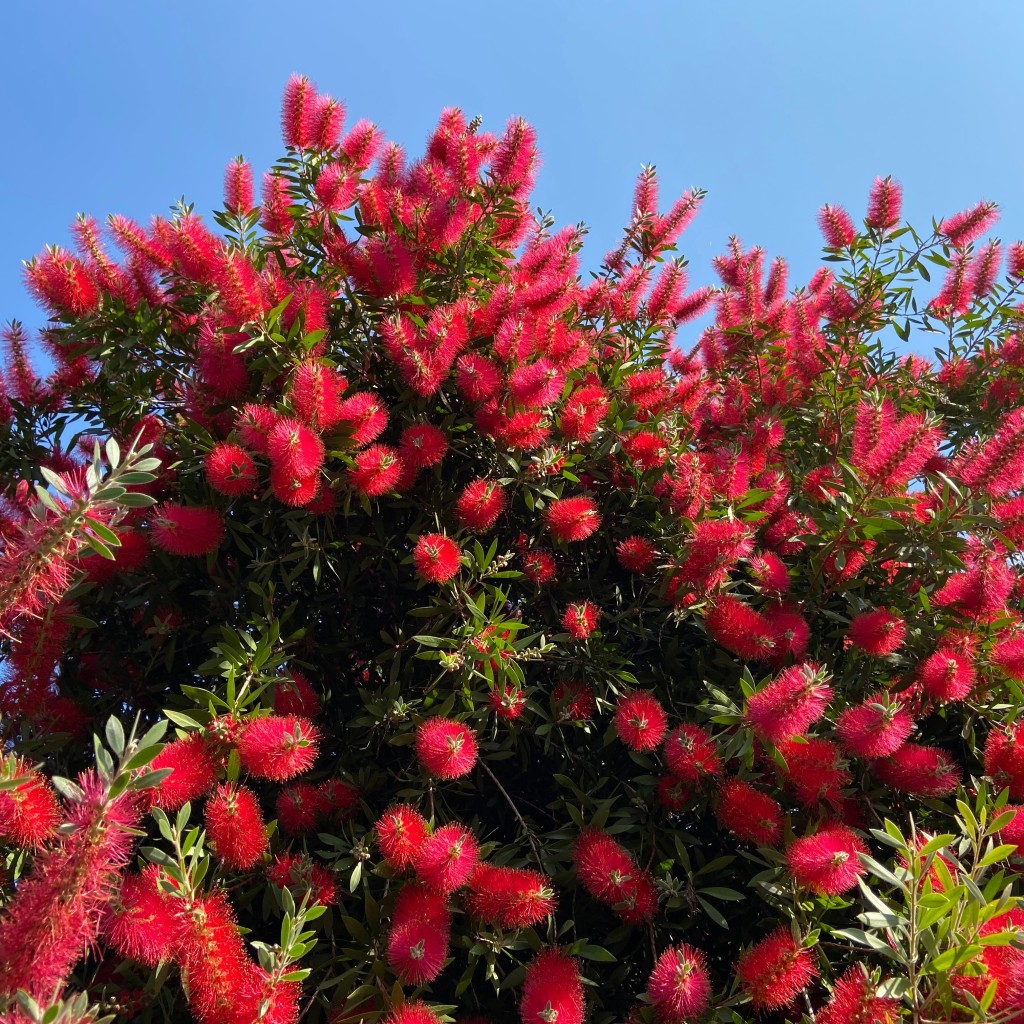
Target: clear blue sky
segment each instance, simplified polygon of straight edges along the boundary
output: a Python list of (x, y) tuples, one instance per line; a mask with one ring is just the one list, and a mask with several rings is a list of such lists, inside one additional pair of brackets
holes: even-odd
[(23, 293), (19, 264), (49, 241), (64, 242), (75, 212), (121, 212), (146, 220), (184, 194), (204, 213), (219, 204), (223, 166), (239, 151), (261, 169), (277, 156), (279, 95), (290, 72), (301, 71), (347, 104), (351, 121), (368, 116), (416, 155), (442, 107), (456, 104), (498, 130), (510, 115), (522, 114), (538, 128), (544, 163), (535, 200), (561, 222), (589, 224), (588, 260), (594, 268), (628, 215), (634, 178), (643, 161), (658, 165), (666, 204), (684, 187), (699, 184), (711, 192), (703, 212), (682, 242), (698, 284), (711, 279), (708, 263), (732, 233), (791, 259), (794, 283), (803, 283), (817, 265), (816, 211), (824, 201), (841, 202), (860, 217), (873, 176), (890, 172), (904, 182), (907, 212), (921, 225), (987, 197), (1004, 208), (998, 234), (1008, 241), (1024, 236), (1024, 134), (1021, 130), (1021, 82), (1024, 6), (1017, 0), (852, 0), (848, 2), (724, 0), (553, 0), (393, 2), (222, 0), (8, 0), (4, 8), (5, 50), (0, 66), (0, 109), (6, 153), (0, 167), (0, 318), (40, 323), (40, 313)]

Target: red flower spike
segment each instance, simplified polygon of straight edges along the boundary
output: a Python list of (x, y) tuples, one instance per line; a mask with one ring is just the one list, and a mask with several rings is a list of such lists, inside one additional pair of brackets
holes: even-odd
[(207, 799), (204, 815), (205, 826), (218, 860), (230, 869), (243, 871), (252, 868), (256, 864), (268, 847), (265, 825), (256, 795), (246, 787), (226, 783), (219, 786)]
[(177, 810), (185, 803), (196, 799), (212, 788), (216, 781), (214, 764), (203, 738), (198, 732), (184, 738), (167, 743), (150, 765), (151, 770), (171, 769), (171, 774), (163, 780), (155, 792), (155, 804), (166, 810)]
[(341, 779), (334, 778), (325, 780), (316, 788), (320, 802), (320, 809), (323, 816), (331, 820), (341, 822), (353, 819), (360, 811), (361, 798), (359, 788)]
[(586, 1013), (586, 1003), (583, 987), (575, 960), (562, 954), (557, 948), (548, 947), (541, 950), (527, 967), (522, 986), (520, 1005), (520, 1018), (523, 1024), (582, 1024)]
[(906, 624), (902, 618), (883, 608), (860, 614), (851, 621), (847, 636), (852, 644), (870, 655), (882, 657), (892, 654), (902, 645), (906, 635)]
[(552, 582), (556, 576), (556, 564), (552, 555), (548, 552), (539, 550), (524, 553), (522, 557), (523, 565), (522, 571), (525, 576), (538, 587), (542, 587)]
[(937, 701), (950, 702), (966, 699), (974, 688), (976, 677), (973, 659), (970, 654), (958, 651), (950, 647), (941, 648), (924, 660), (917, 668), (916, 681), (926, 693)]
[(860, 966), (855, 965), (850, 968), (836, 981), (829, 1003), (817, 1012), (815, 1024), (896, 1024), (902, 1017), (900, 1000), (877, 997), (875, 984)]
[(403, 464), (398, 452), (387, 445), (375, 444), (361, 452), (355, 457), (355, 466), (348, 471), (349, 482), (368, 497), (380, 497), (394, 489), (402, 474)]
[(657, 554), (657, 550), (654, 544), (645, 538), (638, 536), (634, 536), (621, 541), (616, 548), (616, 556), (621, 566), (629, 572), (641, 575), (646, 573), (653, 567)]
[(546, 510), (545, 517), (548, 530), (555, 538), (564, 542), (576, 542), (584, 540), (593, 535), (600, 525), (601, 518), (595, 502), (586, 495), (553, 500)]
[(809, 983), (819, 976), (813, 953), (796, 942), (786, 927), (781, 927), (741, 956), (735, 970), (742, 991), (750, 997), (755, 1010), (761, 1011), (782, 1009), (790, 1004)]
[(836, 733), (840, 741), (849, 753), (864, 758), (876, 758), (888, 756), (896, 752), (908, 738), (913, 729), (914, 719), (903, 705), (885, 691), (878, 691), (861, 704), (845, 709), (836, 721)]
[(614, 721), (619, 738), (632, 749), (638, 751), (649, 751), (655, 749), (661, 742), (667, 727), (667, 718), (661, 705), (652, 694), (643, 691), (621, 696), (617, 704)]
[(160, 886), (161, 868), (151, 864), (140, 874), (128, 873), (123, 876), (119, 893), (112, 904), (110, 913), (104, 923), (104, 940), (120, 954), (150, 967), (173, 957), (183, 932), (183, 923), (176, 912), (179, 908), (176, 898), (165, 893)]
[(61, 817), (56, 796), (47, 779), (39, 773), (18, 762), (13, 773), (5, 777), (5, 781), (16, 780), (20, 783), (14, 788), (0, 789), (0, 836), (21, 847), (37, 847), (54, 835)]
[(443, 1024), (441, 1017), (437, 1014), (425, 1003), (421, 1001), (412, 1001), (404, 1003), (401, 1007), (394, 1010), (383, 1019), (381, 1024)]
[(592, 689), (586, 684), (577, 680), (562, 680), (555, 685), (552, 691), (552, 703), (555, 720), (560, 723), (571, 721), (585, 721), (592, 717), (596, 709), (596, 702)]
[(745, 721), (762, 740), (775, 744), (803, 734), (811, 724), (819, 719), (828, 706), (832, 693), (825, 670), (813, 663), (807, 662), (787, 669), (748, 699)]
[(856, 236), (856, 230), (849, 214), (843, 207), (825, 204), (818, 213), (818, 222), (827, 246), (840, 249), (850, 246)]
[(882, 230), (894, 227), (899, 223), (901, 217), (902, 197), (902, 185), (888, 175), (885, 179), (877, 176), (870, 191), (866, 221), (869, 227)]
[(399, 445), (399, 454), (406, 465), (417, 470), (435, 465), (441, 461), (448, 448), (448, 438), (441, 429), (431, 424), (414, 424), (403, 430)]
[(822, 828), (814, 834), (792, 841), (786, 853), (788, 866), (797, 883), (819, 895), (836, 895), (855, 887), (859, 878), (867, 871), (859, 859), (859, 855), (868, 853), (867, 847), (850, 829), (842, 825), (831, 825)]
[[(372, 443), (384, 431), (390, 417), (376, 395), (368, 392), (358, 392), (341, 401), (338, 412), (339, 421), (350, 428), (352, 442), (359, 447)], [(387, 449), (390, 453), (395, 450)]]
[(443, 718), (435, 717), (426, 719), (417, 729), (415, 747), (417, 757), (426, 771), (436, 777), (448, 780), (461, 777), (469, 773), (476, 763), (478, 750), (475, 735), (469, 728), (458, 722)]
[(224, 185), (225, 209), (230, 213), (240, 216), (250, 212), (254, 207), (253, 179), (251, 166), (239, 157), (229, 163), (226, 168)]
[(461, 568), (461, 550), (457, 543), (442, 534), (426, 534), (419, 537), (415, 546), (412, 557), (413, 563), (420, 578), (429, 583), (443, 583), (455, 577)]
[(388, 963), (403, 985), (423, 985), (433, 981), (440, 974), (449, 951), (449, 936), (447, 931), (436, 927), (426, 921), (409, 920), (393, 923), (388, 935), (387, 954)]
[(472, 914), (497, 927), (510, 930), (539, 924), (554, 912), (557, 901), (551, 880), (538, 872), (528, 869), (492, 866), (481, 863), (474, 871), (469, 882), (469, 890), (465, 898), (466, 909)]
[(206, 475), (211, 487), (220, 493), (230, 496), (237, 496), (253, 493), (258, 483), (258, 475), (256, 467), (249, 453), (239, 446), (222, 441), (214, 447), (204, 461)]
[(1019, 721), (1004, 725), (996, 725), (990, 731), (986, 739), (983, 756), (985, 772), (999, 789), (1009, 786), (1011, 798), (1015, 800), (1024, 799), (1024, 723)]
[(999, 218), (998, 207), (994, 202), (983, 201), (942, 221), (938, 228), (939, 233), (945, 236), (951, 245), (957, 248), (966, 247), (989, 230)]
[(327, 868), (301, 855), (284, 853), (277, 856), (267, 870), (267, 877), (274, 884), (281, 888), (295, 889), (301, 892), (309, 892), (313, 901), (324, 906), (337, 905), (337, 888), (334, 876)]
[(278, 682), (274, 684), (273, 699), (274, 713), (279, 716), (298, 716), (308, 719), (314, 719), (320, 712), (320, 697), (305, 675), (297, 669), (292, 668), (286, 671)]
[(310, 769), (316, 759), (320, 732), (308, 719), (293, 715), (282, 716), (272, 715), (248, 720), (239, 737), (237, 747), (242, 765), (254, 777), (277, 781), (286, 781)]
[(919, 796), (930, 797), (946, 796), (956, 790), (961, 778), (961, 771), (948, 753), (940, 748), (910, 743), (904, 743), (895, 753), (886, 758), (873, 762), (873, 771), (880, 781), (894, 789)]
[(267, 455), (279, 470), (297, 478), (308, 478), (318, 473), (324, 461), (324, 443), (320, 436), (299, 420), (281, 417), (267, 433)]
[(424, 843), (414, 863), (414, 868), (417, 878), (438, 893), (449, 894), (460, 888), (468, 882), (479, 860), (479, 846), (473, 834), (464, 826), (458, 823), (450, 823), (436, 830)]
[(561, 621), (563, 626), (569, 635), (575, 639), (587, 639), (596, 629), (600, 611), (591, 601), (583, 601), (570, 604), (563, 614)]
[(489, 693), (489, 701), (497, 717), (511, 722), (519, 718), (525, 708), (527, 697), (523, 690), (514, 684), (506, 683), (497, 684)]
[(186, 557), (198, 557), (213, 551), (220, 545), (224, 532), (224, 524), (220, 514), (213, 509), (201, 506), (185, 506), (172, 502), (165, 502), (155, 510), (150, 522), (150, 535), (154, 544), (171, 554)]
[(375, 826), (378, 847), (388, 864), (398, 870), (402, 870), (412, 867), (426, 840), (428, 831), (427, 823), (414, 808), (406, 804), (398, 804), (388, 809), (377, 822)]
[(760, 846), (773, 847), (780, 845), (783, 833), (783, 809), (774, 799), (749, 784), (738, 779), (729, 779), (722, 784), (715, 810), (715, 814), (722, 826), (744, 841), (753, 842)]
[(663, 1024), (687, 1024), (701, 1017), (707, 1008), (713, 991), (704, 954), (692, 946), (682, 943), (666, 949), (658, 958), (648, 981), (647, 996)]
[(309, 834), (315, 829), (324, 809), (323, 799), (314, 786), (304, 782), (296, 782), (282, 789), (278, 796), (275, 806), (276, 814), (282, 828), (287, 835), (297, 836)]
[(742, 658), (749, 660), (764, 660), (773, 656), (776, 646), (776, 640), (770, 623), (759, 613), (731, 595), (723, 595), (717, 599), (713, 608), (706, 614), (705, 621), (709, 634), (723, 647)]
[(683, 723), (672, 730), (665, 739), (664, 754), (667, 767), (672, 774), (684, 782), (698, 784), (721, 775), (722, 767), (716, 746), (710, 734), (700, 726), (689, 723)]
[(298, 149), (309, 148), (315, 140), (313, 132), (316, 100), (316, 86), (304, 75), (293, 74), (286, 85), (283, 97), (281, 119), (283, 140), (286, 146)]
[(455, 509), (460, 525), (464, 528), (476, 532), (481, 532), (492, 527), (504, 509), (506, 503), (504, 490), (498, 482), (480, 478), (468, 484), (457, 501)]

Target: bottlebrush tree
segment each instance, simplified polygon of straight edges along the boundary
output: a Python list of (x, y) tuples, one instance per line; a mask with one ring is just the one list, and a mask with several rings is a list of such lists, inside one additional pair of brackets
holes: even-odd
[[(823, 267), (792, 289), (783, 263), (733, 240), (715, 263), (721, 286), (690, 290), (676, 244), (702, 202), (699, 190), (661, 206), (653, 168), (641, 172), (622, 242), (589, 279), (579, 273), (580, 228), (558, 229), (529, 210), (537, 159), (533, 129), (517, 119), (495, 136), (448, 109), (417, 160), (297, 76), (284, 92), (284, 157), (263, 177), (258, 206), (250, 166), (232, 161), (216, 231), (186, 204), (143, 227), (123, 217), (75, 223), (75, 252), (50, 247), (27, 265), (26, 280), (50, 316), (40, 333), (55, 369), (40, 377), (23, 327), (8, 327), (0, 417), (2, 688), (0, 1020), (435, 1024), (438, 1020), (661, 1024), (709, 1021), (923, 1022), (1024, 1020), (1024, 916), (1017, 873), (1024, 862), (1024, 641), (1020, 547), (1024, 547), (1024, 246), (982, 242), (998, 211), (985, 202), (919, 232), (902, 223), (898, 183), (877, 179), (861, 222), (834, 205), (822, 209)], [(892, 353), (906, 341), (936, 346), (936, 361)]]

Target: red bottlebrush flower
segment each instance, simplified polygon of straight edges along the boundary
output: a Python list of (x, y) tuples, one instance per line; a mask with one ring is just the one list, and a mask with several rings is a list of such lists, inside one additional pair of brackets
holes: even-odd
[(422, 920), (394, 921), (388, 936), (387, 955), (388, 963), (404, 985), (423, 985), (435, 980), (441, 972), (449, 951), (449, 937), (447, 929), (438, 928), (428, 921)]
[(546, 358), (540, 358), (533, 362), (520, 365), (511, 372), (508, 379), (509, 392), (517, 404), (534, 409), (549, 405), (558, 399), (564, 386), (565, 379), (564, 372)]
[(632, 857), (620, 844), (600, 830), (589, 828), (581, 832), (574, 849), (573, 857), (579, 881), (592, 896), (605, 903), (615, 903), (623, 878), (627, 877), (636, 869)]
[(468, 353), (459, 357), (456, 363), (456, 386), (464, 399), (471, 402), (480, 403), (495, 397), (501, 389), (501, 375), (497, 366), (489, 359), (476, 353)]
[(902, 201), (902, 184), (889, 176), (884, 178), (876, 177), (869, 194), (868, 208), (866, 218), (868, 226), (877, 229), (885, 229), (893, 227), (900, 222)]
[(215, 767), (203, 738), (198, 732), (167, 744), (151, 763), (151, 770), (171, 769), (171, 774), (162, 781), (156, 792), (155, 803), (165, 810), (176, 810), (184, 804), (205, 794), (216, 782)]
[(845, 826), (836, 824), (823, 827), (814, 834), (794, 840), (790, 845), (786, 854), (788, 866), (798, 884), (820, 895), (835, 895), (855, 887), (859, 878), (865, 874), (866, 869), (859, 859), (859, 854), (868, 854), (867, 848), (857, 835)]
[(621, 443), (623, 451), (633, 463), (637, 471), (642, 472), (662, 465), (668, 452), (664, 438), (658, 433), (648, 430), (640, 430), (624, 436)]
[(596, 629), (600, 611), (592, 602), (585, 600), (570, 604), (563, 614), (561, 622), (568, 634), (575, 639), (587, 639)]
[(902, 1017), (900, 1000), (879, 997), (875, 993), (875, 987), (870, 978), (861, 967), (854, 965), (839, 978), (834, 986), (831, 1001), (816, 1013), (816, 1024), (896, 1024)]
[(317, 756), (320, 733), (316, 726), (307, 719), (292, 715), (282, 716), (273, 715), (249, 720), (236, 741), (242, 766), (254, 777), (277, 781), (287, 781), (310, 769)]
[(584, 540), (592, 535), (599, 527), (601, 520), (596, 503), (585, 495), (553, 500), (544, 513), (548, 531), (559, 540), (566, 542), (575, 542)]
[(1002, 726), (994, 726), (988, 734), (984, 749), (983, 760), (985, 771), (999, 788), (1009, 787), (1011, 798), (1018, 800), (1024, 798), (1024, 730), (1024, 723), (1018, 721)]
[(789, 1005), (804, 988), (819, 975), (813, 953), (796, 942), (784, 925), (740, 956), (736, 969), (736, 974), (743, 992), (750, 997), (756, 1011), (781, 1009)]
[(309, 148), (315, 140), (312, 129), (317, 95), (315, 86), (305, 75), (293, 74), (286, 85), (283, 97), (281, 119), (283, 140), (286, 146), (301, 149)]
[(360, 447), (371, 443), (383, 432), (387, 425), (389, 417), (387, 412), (376, 395), (368, 392), (357, 392), (344, 400), (339, 409), (339, 419), (350, 427), (352, 443)]
[(0, 993), (11, 998), (20, 988), (38, 1001), (49, 1001), (62, 990), (73, 968), (96, 939), (102, 917), (116, 892), (119, 877), (130, 860), (136, 842), (134, 832), (141, 819), (144, 804), (136, 793), (124, 793), (112, 799), (97, 772), (85, 772), (77, 778), (82, 798), (72, 804), (58, 840), (35, 856), (30, 872), (21, 877), (7, 902), (0, 923)]
[(353, 204), (358, 194), (359, 186), (359, 176), (340, 163), (332, 163), (325, 166), (318, 175), (314, 186), (316, 194), (326, 210), (337, 213), (346, 209)]
[(682, 943), (666, 949), (658, 958), (648, 981), (647, 996), (663, 1024), (689, 1024), (703, 1015), (709, 1003), (712, 989), (704, 954), (692, 946)]
[(467, 485), (456, 502), (455, 510), (460, 524), (463, 528), (477, 532), (486, 530), (493, 526), (505, 506), (505, 496), (503, 488), (498, 482), (480, 478)]
[(908, 743), (903, 744), (895, 753), (886, 758), (873, 762), (873, 770), (880, 781), (896, 790), (920, 796), (933, 797), (948, 795), (956, 789), (960, 781), (961, 773), (959, 768), (947, 752), (937, 747)]
[(492, 866), (481, 863), (474, 871), (469, 882), (469, 890), (465, 898), (466, 909), (472, 914), (503, 929), (515, 929), (538, 924), (554, 913), (557, 900), (551, 880), (541, 873), (528, 869)]
[(555, 946), (542, 949), (527, 967), (521, 991), (520, 1014), (522, 1024), (582, 1024), (587, 1010), (583, 987), (575, 960), (564, 955)]
[(574, 390), (565, 402), (559, 425), (564, 436), (571, 441), (582, 443), (592, 436), (607, 413), (609, 404), (609, 397), (603, 388), (597, 383), (588, 383)]
[(537, 550), (523, 553), (523, 574), (538, 587), (542, 587), (552, 582), (556, 575), (556, 565), (553, 557), (549, 552)]
[(744, 841), (753, 842), (760, 846), (773, 847), (780, 843), (783, 835), (783, 809), (774, 799), (749, 784), (738, 779), (729, 779), (722, 784), (714, 813), (722, 826)]
[(849, 753), (860, 757), (872, 759), (891, 755), (903, 745), (913, 729), (914, 720), (908, 710), (885, 691), (878, 691), (861, 704), (845, 709), (836, 721), (836, 733), (840, 741)]
[(709, 634), (723, 647), (740, 657), (749, 660), (763, 660), (772, 657), (776, 646), (775, 636), (770, 624), (763, 616), (732, 595), (726, 594), (718, 598), (714, 606), (706, 613), (705, 622)]
[(344, 123), (345, 109), (342, 103), (330, 96), (317, 96), (310, 120), (311, 148), (319, 150), (332, 150), (337, 146)]
[(240, 216), (250, 212), (254, 207), (253, 178), (251, 166), (239, 157), (229, 163), (226, 168), (224, 181), (225, 209), (230, 213)]
[[(290, 507), (309, 507), (321, 492), (321, 483), (319, 474), (303, 477), (296, 476), (286, 468), (281, 466), (272, 466), (270, 474), (270, 483), (275, 498)], [(324, 494), (331, 494), (329, 490)]]
[(674, 728), (665, 739), (664, 756), (669, 772), (686, 783), (701, 783), (721, 774), (722, 768), (716, 745), (710, 734), (700, 726), (690, 723), (682, 723)]
[(416, 731), (415, 749), (418, 759), (427, 772), (436, 777), (447, 780), (461, 777), (469, 773), (477, 761), (478, 749), (475, 734), (463, 724), (446, 718), (434, 717), (423, 721)]
[(278, 415), (272, 408), (252, 403), (245, 405), (235, 421), (235, 425), (242, 443), (247, 447), (260, 454), (266, 454), (267, 448), (267, 435), (278, 419)]
[(395, 449), (383, 444), (374, 444), (359, 453), (355, 459), (355, 466), (348, 471), (349, 482), (369, 497), (378, 497), (394, 489), (402, 474), (404, 466), (398, 453)]
[(334, 778), (325, 780), (317, 788), (323, 815), (329, 819), (342, 822), (350, 820), (356, 816), (360, 809), (360, 793), (357, 787), (341, 779)]
[(215, 550), (221, 542), (224, 532), (224, 522), (216, 510), (203, 506), (185, 506), (172, 502), (165, 502), (154, 511), (150, 524), (150, 535), (154, 544), (171, 554), (186, 557), (197, 557)]
[(549, 439), (550, 431), (543, 413), (538, 411), (523, 410), (509, 415), (500, 412), (494, 431), (495, 438), (508, 448), (530, 451), (541, 446)]
[(917, 668), (916, 679), (924, 691), (939, 702), (964, 700), (973, 690), (976, 678), (973, 660), (969, 654), (955, 650), (950, 647), (941, 648), (924, 660)]
[(850, 215), (842, 207), (829, 204), (825, 204), (818, 213), (818, 223), (827, 246), (833, 248), (845, 248), (851, 245), (856, 236), (856, 230)]
[(814, 807), (824, 800), (836, 804), (841, 802), (841, 789), (850, 783), (851, 777), (842, 760), (838, 746), (827, 740), (816, 738), (783, 741), (778, 748), (784, 759), (786, 765), (777, 769), (780, 777), (796, 795), (801, 804), (807, 807)]
[(653, 876), (645, 869), (636, 867), (630, 876), (622, 881), (616, 899), (611, 906), (623, 922), (634, 925), (639, 925), (652, 920), (657, 912), (658, 898)]
[(653, 566), (657, 554), (657, 550), (654, 544), (645, 538), (638, 536), (633, 536), (621, 541), (616, 548), (616, 555), (620, 565), (628, 571), (637, 574), (644, 574)]
[(906, 623), (901, 617), (883, 608), (860, 614), (851, 621), (847, 635), (851, 643), (868, 654), (882, 657), (894, 653), (902, 644), (906, 636)]
[(405, 1003), (400, 1007), (394, 1010), (384, 1018), (381, 1024), (443, 1024), (442, 1019), (425, 1003), (421, 1001), (411, 1001)]
[(287, 835), (297, 836), (312, 833), (324, 809), (322, 797), (313, 785), (303, 782), (297, 782), (283, 788), (277, 798), (275, 806), (276, 814), (282, 828)]
[(248, 870), (256, 864), (268, 847), (265, 825), (256, 795), (246, 787), (225, 783), (217, 787), (207, 800), (204, 812), (205, 827), (218, 859), (228, 868), (236, 870)]
[(968, 258), (966, 253), (961, 252), (954, 255), (943, 281), (940, 291), (929, 303), (928, 310), (937, 317), (948, 318), (962, 316), (969, 308), (972, 297), (968, 274), (969, 270)]
[(222, 442), (214, 447), (204, 461), (206, 475), (211, 487), (220, 493), (230, 496), (236, 496), (252, 493), (258, 483), (258, 475), (256, 467), (250, 455), (238, 445)]
[(419, 537), (415, 546), (412, 557), (413, 563), (420, 578), (429, 583), (443, 583), (455, 577), (461, 568), (461, 550), (458, 544), (442, 534), (426, 534)]
[(1017, 805), (1006, 805), (1001, 809), (1000, 814), (1012, 812), (1013, 816), (1010, 820), (1000, 831), (1000, 838), (1002, 843), (1016, 845), (1017, 849), (1011, 856), (1024, 857), (1024, 807)]
[(1024, 486), (1024, 410), (1016, 409), (1004, 415), (994, 435), (970, 452), (957, 466), (959, 478), (969, 486), (983, 491), (992, 497), (999, 498)]
[(377, 822), (375, 826), (378, 847), (389, 865), (399, 870), (403, 870), (412, 866), (419, 855), (426, 840), (428, 829), (427, 823), (423, 818), (411, 805), (399, 804), (388, 809)]
[(15, 788), (0, 789), (0, 837), (22, 847), (36, 847), (54, 835), (60, 820), (60, 811), (56, 797), (46, 778), (36, 771), (29, 769), (20, 762), (15, 762), (13, 773), (0, 772), (0, 778), (4, 781), (19, 781)]
[(596, 709), (596, 702), (592, 689), (581, 680), (560, 680), (553, 688), (551, 697), (555, 720), (559, 723), (569, 721), (585, 721), (592, 717)]
[(650, 369), (635, 372), (627, 375), (623, 382), (629, 399), (640, 411), (655, 411), (665, 402), (668, 396), (668, 383), (665, 373), (660, 369)]
[(104, 938), (118, 953), (150, 967), (173, 957), (184, 927), (176, 912), (176, 900), (160, 890), (160, 867), (151, 864), (141, 874), (127, 873), (123, 878), (119, 893), (112, 905), (111, 912), (104, 925)]
[(521, 688), (513, 684), (504, 683), (498, 684), (490, 691), (489, 698), (490, 703), (496, 715), (500, 718), (510, 721), (518, 719), (521, 715), (525, 707), (527, 699), (526, 695)]
[(768, 551), (750, 556), (748, 561), (750, 574), (756, 581), (761, 592), (773, 596), (780, 596), (788, 592), (790, 587), (790, 580), (787, 566), (777, 555)]
[(947, 239), (951, 245), (957, 248), (965, 247), (987, 232), (999, 218), (998, 207), (994, 202), (982, 201), (971, 208), (960, 212), (942, 221), (937, 230)]
[(424, 843), (414, 864), (415, 873), (424, 884), (442, 894), (450, 894), (467, 883), (479, 860), (479, 846), (473, 834), (464, 826), (458, 823), (450, 823), (436, 830)]
[(291, 476), (302, 478), (310, 477), (318, 473), (324, 461), (324, 445), (320, 435), (298, 420), (280, 417), (267, 434), (267, 454), (276, 467)]
[(301, 855), (284, 853), (277, 856), (267, 870), (267, 878), (278, 887), (308, 891), (314, 901), (324, 906), (337, 905), (337, 888), (334, 876), (327, 868)]
[(972, 299), (976, 301), (982, 299), (988, 295), (992, 288), (1002, 260), (1002, 248), (997, 242), (991, 242), (978, 253), (971, 262), (968, 268), (968, 286)]
[(1010, 634), (993, 646), (990, 652), (991, 661), (1013, 679), (1024, 680), (1024, 636)]
[(647, 751), (655, 749), (661, 742), (667, 727), (667, 717), (660, 703), (652, 694), (645, 692), (635, 692), (619, 698), (614, 719), (618, 736), (630, 748), (637, 751)]
[(315, 718), (320, 710), (320, 698), (305, 675), (297, 669), (289, 669), (274, 686), (273, 701), (275, 714), (279, 716), (300, 716), (307, 719)]
[(745, 721), (761, 739), (774, 744), (803, 734), (809, 726), (820, 718), (827, 708), (832, 694), (826, 671), (814, 663), (808, 662), (787, 668), (748, 700)]
[(660, 777), (656, 787), (656, 795), (659, 805), (669, 812), (683, 810), (688, 806), (693, 795), (693, 791), (689, 785), (674, 775), (668, 774)]
[(441, 461), (448, 448), (448, 440), (446, 434), (439, 428), (431, 424), (414, 424), (403, 430), (399, 445), (399, 453), (404, 464), (417, 470), (435, 465)]

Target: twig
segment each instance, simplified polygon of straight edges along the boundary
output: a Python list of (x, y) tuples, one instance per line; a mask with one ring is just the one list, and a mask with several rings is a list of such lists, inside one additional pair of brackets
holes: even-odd
[(545, 870), (540, 851), (533, 832), (526, 823), (513, 800), (494, 774), (486, 762), (481, 760), (480, 764), (503, 796), (526, 835), (535, 859), (543, 872)]

